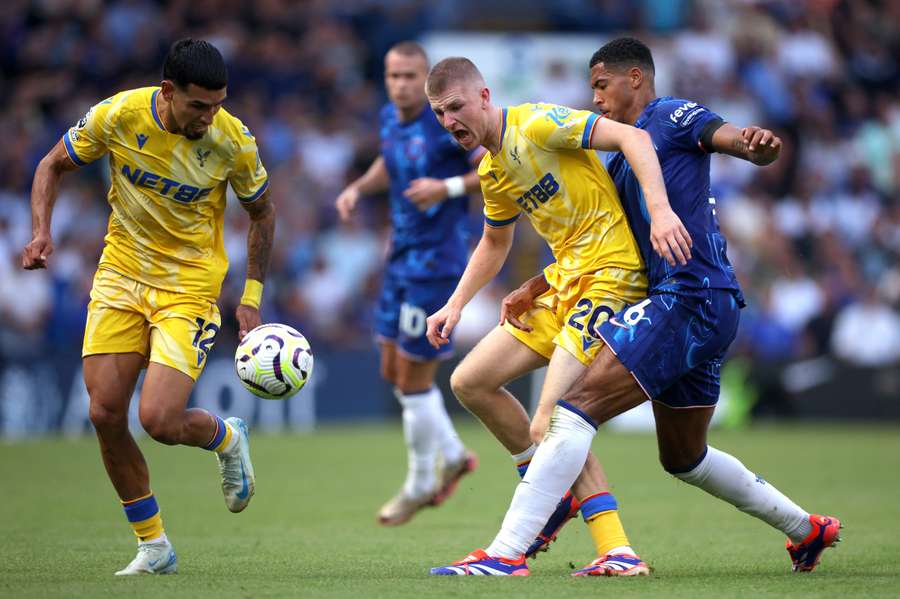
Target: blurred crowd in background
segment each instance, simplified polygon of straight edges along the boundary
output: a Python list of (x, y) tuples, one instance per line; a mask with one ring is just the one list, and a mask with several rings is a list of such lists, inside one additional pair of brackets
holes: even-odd
[[(119, 90), (158, 84), (162, 59), (172, 41), (187, 36), (208, 38), (224, 53), (230, 72), (227, 107), (257, 136), (278, 212), (276, 246), (266, 284), (264, 319), (295, 324), (321, 349), (371, 346), (371, 316), (389, 233), (386, 198), (371, 198), (351, 224), (339, 224), (332, 203), (345, 184), (361, 174), (378, 152), (377, 112), (383, 104), (382, 57), (393, 42), (420, 38), (428, 31), (557, 31), (597, 34), (597, 45), (624, 32), (647, 41), (657, 57), (666, 56), (668, 88), (657, 91), (701, 101), (736, 125), (755, 124), (772, 128), (786, 141), (781, 160), (764, 170), (720, 155), (713, 159), (713, 191), (730, 252), (748, 300), (736, 349), (761, 369), (826, 354), (862, 366), (897, 365), (900, 357), (900, 4), (889, 0), (690, 1), (686, 0), (457, 0), (451, 2), (346, 0), (293, 2), (288, 0), (118, 0), (4, 0), (0, 5), (0, 309), (0, 355), (29, 355), (47, 347), (79, 350), (90, 286), (106, 229), (108, 175), (103, 160), (66, 177), (52, 222), (56, 249), (48, 273), (23, 272), (18, 254), (30, 238), (29, 191), (36, 163), (92, 105)], [(501, 277), (466, 313), (470, 322), (464, 345), (496, 322), (499, 298), (548, 261), (538, 244), (525, 242)], [(247, 216), (233, 201), (226, 216), (230, 271), (220, 300), (225, 334), (235, 334), (231, 317), (244, 280)], [(582, 108), (590, 106), (586, 55), (583, 69), (559, 71), (560, 84)], [(472, 198), (473, 241), (481, 229), (480, 203)]]

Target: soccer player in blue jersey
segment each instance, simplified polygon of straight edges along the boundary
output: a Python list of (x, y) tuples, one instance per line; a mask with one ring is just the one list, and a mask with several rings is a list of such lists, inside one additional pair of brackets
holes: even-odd
[(22, 263), (25, 269), (46, 268), (54, 247), (50, 234), (51, 215), (62, 175), (108, 154), (111, 184), (108, 196), (111, 212), (103, 253), (92, 286), (83, 347), (83, 373), (90, 400), (90, 418), (96, 430), (103, 462), (139, 544), (137, 556), (116, 575), (167, 574), (177, 572), (177, 556), (164, 530), (160, 509), (151, 487), (147, 463), (128, 429), (129, 404), (141, 370), (146, 368), (140, 399), (140, 422), (148, 434), (162, 444), (200, 447), (217, 454), (226, 506), (234, 513), (246, 508), (254, 492), (254, 471), (250, 460), (248, 428), (241, 418), (223, 419), (202, 409), (186, 409), (193, 384), (203, 369), (220, 327), (220, 317), (216, 302), (228, 265), (222, 234), (227, 186), (231, 187), (251, 219), (247, 244), (247, 276), (245, 292), (235, 313), (241, 336), (261, 323), (259, 305), (275, 227), (274, 209), (268, 198), (268, 175), (260, 160), (255, 139), (242, 122), (221, 107), (227, 95), (227, 69), (219, 50), (203, 40), (184, 39), (174, 43), (165, 60), (162, 85), (123, 91), (97, 103), (42, 159), (35, 173), (32, 191), (33, 239), (23, 250)]
[(389, 192), (393, 231), (381, 296), (376, 309), (376, 332), (381, 351), (381, 375), (391, 384), (402, 407), (404, 434), (408, 451), (408, 473), (401, 490), (378, 511), (378, 521), (384, 525), (400, 525), (411, 519), (421, 508), (440, 505), (453, 493), (461, 477), (476, 468), (476, 456), (463, 446), (446, 411), (442, 394), (433, 382), (440, 360), (453, 354), (451, 344), (436, 350), (426, 341), (426, 316), (441, 307), (452, 293), (466, 265), (469, 250), (468, 215), (468, 193), (479, 189), (479, 181), (471, 165), (481, 156), (481, 151), (467, 152), (439, 124), (426, 101), (424, 86), (429, 67), (427, 55), (419, 44), (409, 41), (396, 44), (385, 55), (385, 83), (390, 102), (381, 110), (381, 153), (364, 175), (349, 185), (338, 197), (335, 204), (342, 219), (348, 219), (361, 196)]
[[(693, 242), (688, 254), (675, 247), (678, 261), (661, 259), (650, 239), (650, 220), (638, 182), (622, 153), (611, 153), (605, 164), (618, 189), (630, 225), (648, 269), (648, 297), (625, 308), (598, 326), (597, 334), (606, 342), (599, 355), (557, 404), (545, 436), (522, 483), (518, 487), (497, 537), (477, 564), (434, 569), (436, 574), (511, 573), (584, 466), (598, 425), (650, 399), (654, 408), (660, 460), (666, 471), (786, 533), (793, 571), (812, 571), (824, 550), (839, 540), (840, 521), (836, 518), (809, 514), (729, 454), (707, 445), (707, 432), (719, 394), (719, 372), (723, 358), (736, 333), (743, 297), (726, 254), (726, 244), (717, 224), (715, 199), (710, 195), (710, 153), (718, 151), (764, 166), (778, 159), (782, 141), (770, 131), (756, 127), (737, 128), (697, 102), (671, 97), (655, 97), (654, 66), (649, 48), (634, 38), (619, 38), (600, 48), (591, 59), (590, 79), (595, 104), (606, 118), (633, 125), (650, 133), (658, 155), (671, 206), (683, 222)], [(524, 330), (528, 327), (518, 319), (549, 286), (539, 275), (505, 298), (501, 318)], [(628, 572), (638, 560), (632, 555), (605, 555), (573, 574), (579, 576), (610, 576)]]

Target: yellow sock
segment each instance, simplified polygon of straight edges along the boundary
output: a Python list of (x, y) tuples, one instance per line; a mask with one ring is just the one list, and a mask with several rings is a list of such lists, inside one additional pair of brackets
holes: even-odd
[(152, 517), (144, 521), (131, 523), (134, 532), (139, 541), (149, 541), (157, 538), (163, 535), (164, 531), (161, 515), (158, 513)]
[(231, 428), (225, 423), (225, 432), (224, 436), (219, 444), (215, 447), (213, 451), (217, 452), (221, 452), (227, 447), (228, 447), (232, 439), (233, 435)]
[(122, 500), (121, 502), (127, 518), (135, 534), (139, 541), (148, 541), (162, 536), (164, 532), (160, 511), (154, 495), (151, 491), (148, 495), (132, 500)]
[(599, 513), (591, 517), (587, 522), (588, 527), (597, 549), (598, 556), (606, 555), (611, 549), (622, 546), (629, 546), (630, 543), (619, 518), (617, 509)]
[(229, 444), (233, 437), (233, 433), (231, 427), (218, 416), (210, 414), (216, 424), (216, 428), (212, 438), (208, 444), (203, 448), (216, 452), (222, 452)]
[(619, 518), (617, 501), (611, 493), (600, 493), (589, 497), (581, 502), (581, 511), (595, 544), (599, 556), (605, 555), (611, 550), (617, 547), (630, 546), (629, 541)]

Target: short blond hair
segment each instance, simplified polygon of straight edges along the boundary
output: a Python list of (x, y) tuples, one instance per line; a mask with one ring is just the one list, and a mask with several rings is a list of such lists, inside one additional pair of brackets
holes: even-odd
[(470, 81), (484, 86), (484, 78), (473, 62), (465, 57), (451, 57), (442, 60), (433, 66), (426, 81), (426, 94), (431, 97), (439, 95), (445, 91), (452, 84), (461, 82)]

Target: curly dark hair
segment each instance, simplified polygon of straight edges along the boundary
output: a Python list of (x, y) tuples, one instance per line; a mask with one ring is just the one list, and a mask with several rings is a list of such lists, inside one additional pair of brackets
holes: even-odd
[(210, 90), (218, 90), (223, 88), (227, 85), (228, 75), (224, 60), (218, 49), (207, 41), (188, 38), (177, 41), (172, 45), (166, 57), (163, 68), (163, 78), (172, 81), (182, 89), (186, 88), (191, 83)]
[(637, 66), (652, 73), (656, 71), (650, 49), (644, 43), (637, 39), (629, 37), (621, 37), (613, 40), (604, 45), (592, 55), (589, 67), (593, 67), (602, 62), (608, 67), (626, 69)]

